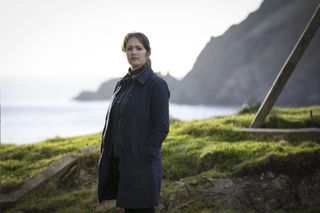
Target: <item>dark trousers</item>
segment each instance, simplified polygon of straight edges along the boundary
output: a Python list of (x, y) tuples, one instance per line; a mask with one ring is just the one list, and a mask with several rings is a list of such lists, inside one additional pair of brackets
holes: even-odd
[(146, 208), (132, 209), (125, 209), (125, 213), (154, 213), (155, 211), (154, 207), (150, 208)]

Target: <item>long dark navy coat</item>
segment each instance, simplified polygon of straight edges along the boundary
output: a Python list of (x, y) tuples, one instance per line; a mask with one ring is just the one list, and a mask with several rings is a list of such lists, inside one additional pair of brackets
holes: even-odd
[(109, 120), (110, 112), (115, 94), (119, 91), (122, 84), (121, 80), (118, 82), (107, 113), (105, 125), (102, 135), (101, 152), (98, 171), (98, 198), (100, 203), (104, 200), (117, 199), (117, 207), (128, 208), (147, 208), (157, 206), (160, 198), (160, 191), (162, 175), (162, 162), (161, 145), (168, 133), (169, 129), (169, 101), (170, 93), (166, 82), (152, 71), (151, 68), (147, 68), (137, 79), (136, 85), (133, 90), (123, 113), (121, 133), (123, 137), (120, 153), (120, 171), (119, 186), (116, 190), (111, 172), (111, 144), (109, 140), (111, 131)]

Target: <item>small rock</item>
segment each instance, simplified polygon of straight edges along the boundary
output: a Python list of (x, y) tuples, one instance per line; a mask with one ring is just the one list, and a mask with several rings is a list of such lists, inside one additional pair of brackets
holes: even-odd
[(269, 171), (268, 173), (267, 171), (267, 177), (271, 179), (275, 178), (276, 176), (273, 172)]

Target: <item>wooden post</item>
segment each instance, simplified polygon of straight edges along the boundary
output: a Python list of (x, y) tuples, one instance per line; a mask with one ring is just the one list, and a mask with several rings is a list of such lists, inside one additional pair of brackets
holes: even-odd
[(1, 90), (0, 92), (0, 147), (1, 145), (1, 138), (2, 140), (1, 131), (2, 126), (1, 119), (2, 118), (1, 115), (2, 116), (1, 112), (2, 114), (1, 108), (2, 110), (1, 105)]
[(255, 116), (255, 117), (250, 127), (253, 128), (257, 128), (261, 127), (272, 108), (277, 99), (294, 69), (304, 53), (317, 30), (320, 24), (320, 3), (317, 8), (305, 29), (291, 53), (284, 64), (263, 102)]

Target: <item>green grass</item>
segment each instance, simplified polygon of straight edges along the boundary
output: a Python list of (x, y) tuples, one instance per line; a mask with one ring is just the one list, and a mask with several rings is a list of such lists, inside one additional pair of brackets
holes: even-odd
[[(304, 152), (310, 152), (319, 148), (319, 144), (312, 142), (304, 142), (300, 147), (299, 143), (288, 143), (291, 141), (278, 140), (262, 137), (253, 138), (247, 134), (239, 132), (230, 131), (231, 128), (242, 127), (249, 127), (254, 115), (253, 113), (242, 113), (237, 115), (225, 116), (212, 119), (200, 120), (185, 122), (174, 121), (171, 125), (170, 133), (163, 146), (164, 162), (164, 175), (166, 178), (177, 179), (197, 174), (197, 173), (213, 169), (222, 174), (228, 174), (234, 172), (237, 165), (248, 163), (258, 159), (263, 158), (272, 154), (277, 154), (289, 155), (293, 153)], [(320, 106), (311, 106), (313, 107), (295, 108), (275, 108), (270, 114), (265, 123), (265, 127), (272, 128), (302, 128), (312, 124), (316, 127), (320, 125)], [(309, 117), (312, 110), (313, 118)], [(307, 143), (312, 147), (306, 146)]]
[[(179, 180), (191, 178), (195, 175), (203, 175), (209, 177), (219, 177), (231, 175), (247, 175), (262, 172), (267, 170), (276, 173), (282, 172), (292, 176), (307, 175), (320, 168), (320, 148), (319, 141), (289, 141), (285, 139), (268, 137), (250, 136), (244, 133), (231, 131), (230, 128), (249, 127), (254, 115), (249, 109), (248, 113), (243, 112), (239, 114), (208, 119), (183, 122), (176, 120), (172, 121), (169, 134), (162, 147), (163, 155), (163, 172), (164, 180), (162, 186), (162, 195), (174, 192), (179, 185)], [(10, 191), (16, 188), (28, 178), (47, 167), (50, 163), (65, 154), (91, 146), (100, 144), (100, 134), (68, 138), (58, 138), (31, 145), (0, 145), (0, 152), (1, 159), (0, 166), (1, 171), (0, 176), (2, 192)], [(15, 209), (20, 209), (27, 212), (33, 212), (60, 211), (62, 205), (66, 212), (72, 212), (79, 209), (83, 212), (91, 212), (96, 202), (96, 184), (94, 180), (92, 184), (86, 188), (82, 186), (74, 189), (53, 189), (48, 186), (43, 186), (19, 202)], [(289, 128), (320, 127), (320, 105), (300, 108), (274, 108), (263, 126), (270, 128)], [(79, 164), (83, 170), (96, 176), (96, 166), (99, 155), (98, 151), (90, 155), (82, 156)]]
[(69, 138), (56, 138), (48, 140), (44, 142), (34, 144), (26, 145), (0, 145), (0, 154), (1, 158), (0, 165), (0, 184), (1, 192), (4, 193), (15, 189), (29, 178), (33, 176), (42, 170), (46, 168), (50, 163), (64, 155), (70, 153), (83, 149), (90, 146), (97, 145), (100, 143), (99, 138), (101, 134), (96, 134), (92, 135)]

